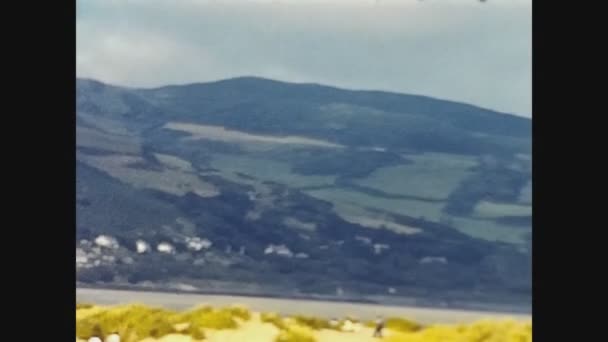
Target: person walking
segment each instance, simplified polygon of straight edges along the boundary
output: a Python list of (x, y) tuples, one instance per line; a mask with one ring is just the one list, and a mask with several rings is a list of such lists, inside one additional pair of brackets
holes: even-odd
[(385, 322), (382, 316), (378, 316), (376, 320), (376, 326), (375, 328), (373, 337), (377, 337), (381, 338), (382, 337), (382, 333), (385, 325)]

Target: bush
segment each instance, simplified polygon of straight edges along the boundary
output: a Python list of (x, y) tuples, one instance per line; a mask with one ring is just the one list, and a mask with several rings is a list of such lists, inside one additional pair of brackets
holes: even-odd
[(238, 327), (237, 323), (230, 313), (225, 311), (214, 311), (195, 318), (192, 322), (193, 325), (198, 325), (202, 328), (221, 329), (234, 329)]
[(275, 342), (316, 342), (316, 340), (311, 329), (307, 327), (295, 324), (288, 326), (286, 330), (281, 330), (278, 336), (276, 337)]
[(227, 310), (234, 317), (236, 317), (245, 321), (247, 321), (251, 319), (251, 313), (249, 309), (241, 306), (236, 305), (225, 309), (223, 310)]
[(532, 337), (531, 324), (511, 321), (480, 321), (475, 323), (467, 325), (454, 325), (456, 326), (440, 325), (433, 326), (414, 332), (406, 333), (398, 332), (387, 337), (382, 341), (389, 342), (422, 342), (457, 341), (478, 342), (489, 341), (512, 342), (532, 342)]
[(295, 322), (302, 326), (308, 327), (314, 330), (328, 329), (332, 328), (328, 320), (316, 317), (299, 315), (297, 315), (292, 317)]
[(179, 313), (175, 315), (171, 318), (172, 322), (176, 324), (181, 323), (189, 323), (193, 319), (196, 317), (206, 314), (213, 311), (213, 308), (209, 306), (200, 306), (185, 312)]
[(105, 340), (106, 333), (107, 332), (103, 331), (107, 329), (102, 328), (101, 324), (88, 324), (79, 327), (77, 324), (77, 337), (81, 338), (85, 338), (87, 339), (94, 336), (98, 337), (103, 340), (104, 338)]
[[(178, 334), (187, 335), (191, 337), (195, 340), (204, 340), (206, 336), (205, 335), (205, 331), (200, 326), (194, 325), (189, 322), (184, 322), (182, 323), (178, 323), (173, 325), (173, 326)], [(175, 319), (172, 320), (175, 321)]]
[[(201, 307), (182, 313), (178, 313), (168, 310), (157, 308), (152, 308), (140, 305), (127, 305), (127, 306), (107, 308), (97, 308), (96, 312), (77, 318), (76, 334), (78, 338), (87, 339), (93, 336), (97, 336), (103, 339), (107, 335), (116, 331), (124, 342), (134, 342), (148, 337), (159, 338), (172, 333), (181, 333), (186, 334), (197, 340), (205, 339), (205, 329), (233, 329), (238, 327), (237, 319), (247, 320), (251, 318), (251, 314), (248, 309), (236, 306), (227, 308), (215, 309), (208, 307)], [(178, 332), (178, 325), (184, 326)]]
[[(190, 329), (198, 330), (206, 328), (213, 329), (234, 329), (238, 327), (238, 323), (235, 319), (235, 313), (230, 309), (213, 309), (209, 307), (203, 307), (187, 312), (181, 315), (176, 315), (177, 319), (173, 319), (175, 323), (179, 323), (190, 322)], [(244, 315), (241, 311), (238, 317), (242, 317)]]
[[(151, 319), (147, 322), (137, 323), (135, 325), (135, 330), (141, 333), (141, 336), (149, 336), (155, 338), (160, 338), (164, 336), (175, 332), (174, 326), (168, 321), (166, 317), (155, 317), (157, 318)], [(139, 327), (143, 323), (145, 327), (139, 328)]]
[(387, 318), (385, 325), (386, 328), (400, 332), (414, 332), (419, 330), (422, 328), (420, 324), (406, 319), (398, 318)]
[(93, 336), (97, 336), (103, 339), (107, 335), (114, 332), (118, 333), (124, 342), (131, 342), (138, 341), (147, 337), (153, 337), (157, 338), (176, 332), (170, 318), (175, 314), (170, 311), (162, 309), (150, 308), (139, 305), (128, 305), (128, 306), (109, 308), (77, 320), (76, 325), (76, 334), (78, 338), (87, 339)]
[(275, 313), (262, 313), (261, 316), (261, 321), (267, 323), (273, 324), (276, 327), (281, 330), (283, 330), (287, 329), (287, 326), (283, 319), (277, 314)]
[(189, 325), (189, 326), (184, 333), (196, 340), (204, 340), (206, 337), (204, 330), (197, 326), (191, 325)]
[(77, 320), (76, 325), (76, 336), (81, 339), (88, 339), (94, 336), (101, 338), (103, 340), (105, 337), (105, 332), (111, 329), (106, 321), (105, 316), (99, 314), (91, 316), (84, 319)]
[(94, 306), (93, 304), (85, 303), (77, 303), (76, 306), (76, 310), (87, 309), (93, 308)]

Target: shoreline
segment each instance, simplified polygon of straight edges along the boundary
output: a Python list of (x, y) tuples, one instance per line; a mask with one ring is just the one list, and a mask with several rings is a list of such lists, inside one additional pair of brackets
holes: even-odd
[(113, 305), (133, 303), (139, 303), (164, 307), (181, 310), (204, 304), (215, 306), (222, 306), (234, 304), (242, 304), (255, 311), (271, 311), (289, 315), (294, 314), (321, 315), (329, 318), (333, 317), (353, 315), (362, 319), (372, 319), (378, 315), (406, 317), (414, 319), (423, 323), (464, 323), (490, 317), (499, 318), (514, 318), (520, 320), (531, 320), (531, 314), (482, 310), (411, 306), (401, 306), (393, 304), (330, 300), (326, 300), (322, 298), (288, 298), (275, 296), (271, 297), (249, 294), (240, 294), (200, 293), (171, 291), (167, 289), (161, 291), (154, 289), (112, 289), (88, 286), (90, 287), (76, 287), (76, 295), (77, 301), (90, 302), (100, 305)]
[(317, 294), (301, 294), (273, 293), (261, 291), (240, 291), (205, 289), (192, 289), (186, 290), (164, 286), (143, 286), (123, 284), (87, 284), (77, 283), (76, 289), (111, 290), (167, 294), (214, 296), (229, 296), (237, 298), (262, 298), (298, 301), (310, 301), (340, 303), (366, 304), (375, 305), (428, 309), (485, 312), (524, 315), (532, 315), (531, 305), (525, 308), (521, 305), (506, 305), (501, 303), (467, 302), (459, 300), (442, 300), (435, 302), (426, 298), (402, 297), (396, 296), (391, 298), (381, 299), (376, 296), (365, 297), (361, 296), (337, 296)]

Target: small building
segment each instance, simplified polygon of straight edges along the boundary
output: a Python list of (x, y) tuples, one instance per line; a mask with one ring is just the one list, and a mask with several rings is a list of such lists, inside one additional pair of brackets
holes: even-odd
[(94, 241), (96, 245), (100, 247), (113, 249), (117, 249), (119, 246), (118, 242), (114, 237), (106, 235), (99, 235)]
[(157, 245), (157, 251), (161, 253), (170, 254), (171, 254), (175, 253), (175, 249), (174, 246), (167, 242), (161, 242), (161, 243)]
[(137, 240), (136, 243), (136, 247), (137, 253), (142, 254), (150, 251), (150, 245), (145, 241), (141, 240)]

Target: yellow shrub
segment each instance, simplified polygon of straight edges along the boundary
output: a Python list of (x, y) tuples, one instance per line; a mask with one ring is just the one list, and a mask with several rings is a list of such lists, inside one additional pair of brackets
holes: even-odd
[(136, 341), (148, 337), (161, 337), (174, 332), (175, 330), (169, 319), (173, 313), (167, 310), (162, 309), (150, 308), (139, 305), (128, 305), (128, 306), (109, 308), (101, 310), (96, 313), (87, 316), (76, 321), (76, 334), (78, 338), (87, 339), (93, 336), (98, 336), (102, 338), (111, 333), (116, 332), (121, 336), (123, 341), (128, 342)]
[(316, 317), (299, 315), (292, 316), (292, 318), (297, 324), (308, 327), (314, 330), (328, 329), (332, 328), (328, 320)]
[(466, 325), (440, 325), (430, 326), (415, 332), (404, 333), (400, 332), (394, 333), (382, 340), (388, 342), (439, 342), (443, 341), (466, 342), (532, 342), (531, 328), (531, 324), (512, 321), (493, 321), (485, 320)]
[[(213, 312), (200, 318), (199, 322), (201, 322), (200, 326), (203, 327), (217, 329), (234, 329), (238, 327), (237, 321), (227, 312), (221, 311)], [(197, 320), (194, 320), (193, 323), (197, 323)]]
[(287, 326), (283, 319), (277, 314), (275, 313), (262, 313), (261, 316), (261, 321), (263, 322), (272, 324), (281, 330), (287, 329)]
[(178, 321), (187, 322), (193, 318), (194, 317), (202, 315), (213, 311), (213, 308), (209, 306), (200, 306), (190, 310), (176, 314), (172, 319)]
[(233, 329), (238, 327), (238, 323), (234, 318), (232, 313), (230, 311), (221, 309), (219, 310), (201, 311), (196, 314), (189, 316), (189, 321), (192, 327), (202, 329), (200, 328), (221, 329)]
[(134, 342), (146, 338), (160, 338), (166, 335), (178, 332), (177, 327), (181, 325), (180, 333), (189, 335), (193, 338), (200, 340), (205, 338), (205, 329), (233, 329), (239, 327), (236, 318), (244, 320), (250, 319), (251, 315), (248, 309), (240, 307), (233, 307), (218, 309), (214, 309), (210, 307), (200, 307), (183, 313), (179, 313), (168, 310), (133, 304), (108, 308), (95, 308), (91, 314), (77, 316), (76, 327), (76, 334), (79, 339), (87, 339), (94, 335), (103, 338), (112, 332), (116, 332), (121, 336), (121, 340), (127, 342)]
[(192, 337), (193, 339), (198, 340), (202, 340), (206, 338), (206, 336), (203, 329), (200, 327), (192, 325), (190, 325), (186, 330), (184, 333)]
[(285, 330), (281, 330), (278, 336), (276, 337), (275, 342), (316, 342), (313, 331), (309, 328), (304, 326), (296, 325), (298, 324), (294, 324), (288, 326)]
[(385, 323), (386, 328), (400, 332), (412, 332), (417, 331), (421, 329), (421, 325), (415, 322), (406, 319), (398, 318), (388, 318)]
[(245, 307), (236, 305), (223, 309), (228, 311), (234, 317), (247, 321), (251, 319), (251, 313), (249, 309)]
[(77, 303), (76, 306), (76, 310), (87, 309), (93, 308), (94, 306), (93, 304), (85, 303)]

